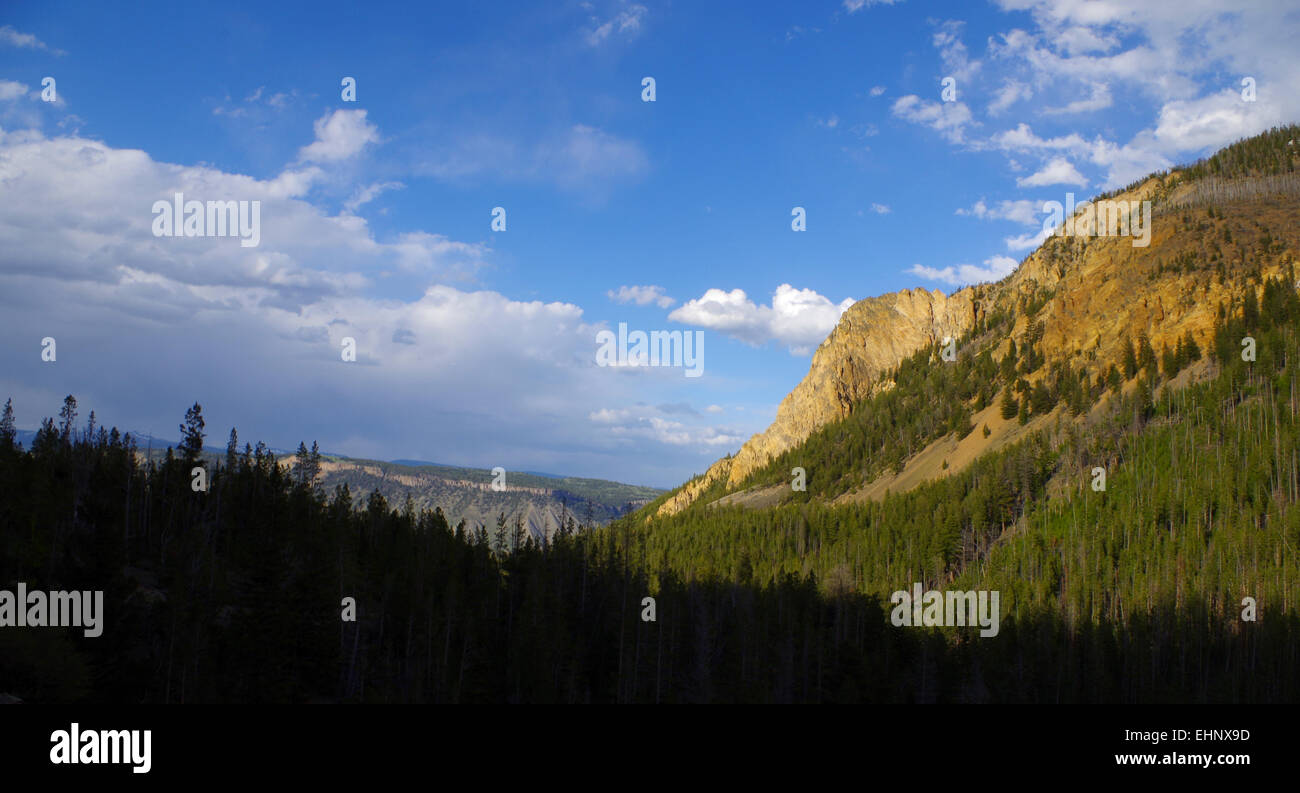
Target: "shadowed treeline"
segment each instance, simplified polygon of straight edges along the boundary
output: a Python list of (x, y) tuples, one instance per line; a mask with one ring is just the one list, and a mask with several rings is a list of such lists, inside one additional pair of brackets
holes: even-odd
[[(1105, 621), (1070, 629), (1049, 610), (1004, 615), (999, 635), (981, 640), (974, 629), (910, 629), (891, 626), (887, 603), (789, 575), (758, 585), (741, 571), (733, 580), (685, 580), (645, 569), (635, 539), (615, 530), (565, 532), (543, 547), (526, 538), (509, 554), (511, 527), (464, 537), (434, 511), (393, 510), (379, 495), (356, 505), (344, 489), (327, 498), (259, 448), (231, 449), (203, 492), (192, 491), (190, 469), (201, 443), (201, 415), (192, 408), (178, 456), (157, 466), (137, 464), (129, 439), (96, 429), (74, 430), (75, 406), (69, 405), (60, 428), (48, 420), (29, 451), (0, 441), (0, 588), (105, 590), (104, 636), (88, 640), (78, 629), (0, 628), (0, 692), (28, 701), (171, 702), (351, 701), (382, 702), (868, 702), (1277, 701), (1297, 699), (1296, 619), (1264, 613), (1258, 625), (1225, 621), (1187, 599), (1179, 610), (1163, 603), (1118, 625)], [(343, 597), (356, 598), (358, 621), (340, 620)], [(642, 622), (642, 597), (656, 597), (656, 622)]]

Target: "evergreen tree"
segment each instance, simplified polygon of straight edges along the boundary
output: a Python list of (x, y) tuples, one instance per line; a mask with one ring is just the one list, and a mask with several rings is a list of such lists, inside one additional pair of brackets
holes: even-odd
[(1016, 401), (1011, 395), (1012, 388), (1009, 386), (1003, 390), (1003, 395), (1000, 404), (1000, 415), (1005, 421), (1016, 417), (1019, 407)]
[(309, 453), (304, 443), (301, 440), (295, 454), (295, 463), (294, 467), (295, 481), (300, 485), (304, 484), (308, 481), (309, 459)]
[(1121, 350), (1123, 371), (1125, 381), (1132, 379), (1137, 373), (1139, 366), (1136, 352), (1130, 339), (1126, 335), (1123, 341)]
[(321, 462), (322, 458), (319, 450), (317, 441), (314, 440), (308, 457), (309, 469), (309, 475), (307, 480), (308, 486), (312, 485), (320, 474), (321, 470)]
[(201, 407), (197, 402), (186, 411), (184, 423), (179, 425), (182, 438), (178, 447), (186, 466), (190, 467), (197, 463), (202, 454), (205, 423), (201, 413)]
[(0, 449), (11, 449), (14, 447), (16, 438), (16, 429), (13, 409), (12, 406), (12, 398), (8, 398), (3, 410), (3, 414), (0, 418)]
[(1157, 367), (1157, 357), (1147, 334), (1144, 332), (1139, 335), (1137, 358), (1138, 367), (1143, 370), (1148, 378), (1152, 378), (1158, 374)]
[(226, 467), (227, 471), (233, 472), (236, 468), (238, 456), (238, 438), (236, 428), (232, 427), (230, 433), (226, 450)]
[(1000, 364), (1001, 374), (1004, 381), (1010, 383), (1015, 376), (1017, 360), (1017, 349), (1014, 339), (1008, 339), (1008, 352)]
[(59, 414), (60, 418), (59, 439), (66, 445), (70, 443), (73, 437), (73, 431), (77, 414), (77, 400), (71, 395), (67, 395)]

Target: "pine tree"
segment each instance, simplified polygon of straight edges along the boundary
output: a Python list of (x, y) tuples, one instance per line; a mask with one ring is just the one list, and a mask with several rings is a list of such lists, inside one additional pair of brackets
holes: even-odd
[(505, 551), (507, 535), (506, 530), (507, 521), (504, 512), (500, 512), (497, 521), (493, 550), (499, 555), (503, 555)]
[(1166, 344), (1162, 344), (1160, 355), (1162, 373), (1166, 379), (1171, 379), (1177, 374), (1180, 368), (1177, 352), (1171, 352)]
[(1248, 331), (1258, 330), (1260, 318), (1258, 301), (1253, 287), (1247, 289), (1243, 304), (1242, 317)]
[(1138, 367), (1144, 371), (1146, 377), (1153, 378), (1157, 373), (1157, 357), (1148, 336), (1144, 332), (1139, 335), (1138, 349), (1137, 353), (1138, 357)]
[(1138, 364), (1137, 355), (1131, 340), (1126, 336), (1122, 344), (1122, 357), (1123, 373), (1125, 381), (1132, 379), (1136, 374), (1139, 368)]
[(67, 395), (65, 399), (59, 415), (61, 420), (59, 432), (59, 438), (65, 445), (71, 442), (75, 421), (77, 414), (77, 400), (71, 395)]
[(1005, 421), (1015, 417), (1019, 409), (1017, 402), (1011, 395), (1011, 387), (1004, 388), (1002, 399), (1000, 403), (1000, 415)]
[(203, 430), (205, 425), (201, 412), (201, 407), (197, 402), (185, 413), (185, 422), (178, 426), (183, 436), (178, 448), (187, 467), (194, 465), (200, 458), (202, 452), (204, 436)]
[(304, 443), (301, 440), (295, 454), (295, 465), (294, 470), (295, 480), (300, 484), (304, 484), (307, 480), (309, 464), (309, 453)]
[(321, 454), (320, 454), (317, 441), (314, 440), (310, 452), (308, 460), (309, 464), (309, 476), (306, 483), (310, 486), (313, 485), (321, 470)]
[(1008, 351), (1000, 365), (1002, 377), (1008, 383), (1014, 378), (1016, 370), (1017, 358), (1017, 349), (1014, 339), (1008, 339)]
[(238, 438), (236, 428), (232, 426), (226, 450), (226, 467), (228, 471), (232, 471), (236, 469), (238, 450)]
[(5, 450), (14, 448), (16, 437), (16, 431), (13, 408), (12, 407), (12, 398), (8, 398), (3, 410), (3, 414), (0, 418), (0, 448)]

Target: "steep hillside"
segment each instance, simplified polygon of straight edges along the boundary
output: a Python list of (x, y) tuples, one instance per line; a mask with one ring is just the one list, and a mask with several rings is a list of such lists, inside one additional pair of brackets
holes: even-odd
[[(771, 427), (747, 441), (736, 455), (717, 461), (707, 471), (651, 506), (658, 516), (673, 515), (699, 500), (769, 504), (778, 485), (788, 488), (791, 466), (804, 466), (811, 476), (841, 466), (826, 457), (794, 453), (821, 431), (849, 420), (855, 412), (873, 403), (877, 432), (864, 431), (864, 443), (857, 446), (818, 441), (822, 455), (853, 456), (858, 471), (825, 490), (826, 496), (843, 496), (847, 488), (875, 492), (917, 485), (929, 475), (951, 476), (982, 453), (1002, 447), (1023, 421), (1003, 426), (996, 398), (1010, 390), (1021, 404), (1055, 405), (1063, 390), (1088, 408), (1115, 384), (1112, 369), (1125, 375), (1115, 389), (1122, 390), (1134, 374), (1131, 358), (1177, 356), (1184, 347), (1206, 348), (1222, 310), (1240, 305), (1249, 291), (1257, 301), (1265, 279), (1285, 279), (1294, 286), (1293, 265), (1300, 246), (1300, 174), (1296, 174), (1298, 127), (1290, 126), (1235, 145), (1192, 167), (1150, 177), (1100, 200), (1150, 203), (1151, 215), (1143, 234), (1094, 236), (1099, 229), (1119, 232), (1085, 209), (1064, 224), (1074, 232), (1050, 237), (1002, 282), (962, 288), (953, 294), (908, 290), (855, 303), (815, 353), (808, 376), (785, 398)], [(906, 480), (893, 481), (913, 458), (950, 433), (951, 457), (937, 471), (915, 464)], [(939, 386), (955, 386), (962, 405), (934, 404)], [(941, 361), (938, 347), (946, 335), (957, 339), (956, 361)], [(902, 378), (914, 389), (892, 401), (884, 397)], [(974, 416), (990, 433), (970, 440), (967, 423)], [(1083, 409), (1069, 412), (1077, 423), (1087, 420)]]

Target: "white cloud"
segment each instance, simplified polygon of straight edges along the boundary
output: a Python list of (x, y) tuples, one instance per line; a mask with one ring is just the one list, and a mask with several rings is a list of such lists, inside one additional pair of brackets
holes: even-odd
[(404, 189), (404, 183), (392, 181), (393, 182), (377, 182), (357, 189), (349, 200), (344, 203), (344, 207), (347, 211), (355, 213), (357, 209), (373, 200), (386, 190)]
[(340, 109), (317, 120), (313, 125), (317, 140), (300, 150), (299, 159), (306, 162), (334, 162), (354, 157), (366, 144), (379, 142), (378, 128), (366, 120), (367, 110), (344, 110)]
[(885, 93), (887, 89), (882, 85), (876, 85), (871, 88), (869, 92), (870, 96), (875, 97), (879, 96)]
[[(1150, 108), (1151, 119), (1125, 142), (1101, 133), (1086, 144), (1078, 134), (1029, 142), (1043, 148), (1069, 141), (1072, 152), (1108, 169), (1102, 187), (1121, 187), (1153, 170), (1163, 169), (1300, 117), (1300, 93), (1282, 87), (1300, 84), (1300, 62), (1294, 56), (1297, 22), (1294, 10), (1284, 3), (1254, 2), (1226, 6), (1214, 0), (1124, 3), (1109, 0), (995, 0), (1004, 11), (1028, 11), (1033, 23), (1028, 29), (1013, 29), (991, 37), (988, 53), (1001, 69), (1004, 87), (989, 108), (994, 116), (1031, 91), (1058, 104), (1037, 111), (1046, 116), (1087, 113), (1114, 107), (1120, 95), (1128, 107)], [(1242, 101), (1240, 80), (1252, 76), (1259, 88), (1256, 102)], [(992, 138), (994, 147), (1010, 142)]]
[(1112, 34), (1082, 26), (1073, 26), (1065, 29), (1056, 35), (1052, 42), (1055, 48), (1069, 55), (1084, 54), (1096, 52), (1107, 52), (1119, 46), (1119, 39)]
[[(603, 408), (590, 412), (587, 417), (594, 424), (601, 425), (603, 432), (613, 437), (623, 439), (638, 438), (672, 446), (691, 446), (709, 449), (720, 446), (737, 446), (745, 440), (745, 436), (730, 429), (706, 425), (699, 420), (689, 423), (681, 420), (664, 418), (662, 414), (675, 415), (698, 415), (697, 411), (684, 404), (667, 404), (655, 406), (640, 404), (632, 407)], [(721, 413), (721, 408), (715, 411), (712, 406), (706, 412)]]
[(633, 303), (643, 306), (653, 302), (661, 308), (667, 308), (677, 301), (673, 298), (665, 295), (663, 287), (657, 286), (620, 286), (618, 290), (609, 290), (606, 295), (615, 302), (620, 304)]
[(892, 113), (897, 117), (910, 122), (926, 125), (939, 132), (951, 143), (962, 143), (964, 139), (964, 127), (972, 122), (972, 117), (968, 107), (962, 102), (936, 102), (923, 100), (915, 95), (907, 95), (896, 100), (892, 107)]
[(1021, 151), (1052, 150), (1070, 150), (1081, 151), (1088, 146), (1084, 139), (1076, 133), (1061, 137), (1044, 139), (1036, 135), (1028, 125), (1022, 122), (1013, 130), (1008, 130), (994, 135), (990, 140), (997, 147), (1004, 150)]
[(1040, 230), (1013, 237), (1007, 237), (1004, 241), (1008, 249), (1013, 252), (1022, 252), (1035, 249), (1041, 245), (1044, 240), (1051, 236), (1052, 232), (1050, 229), (1040, 229)]
[(1029, 176), (1017, 179), (1017, 185), (1021, 187), (1038, 187), (1057, 184), (1063, 184), (1087, 187), (1088, 181), (1065, 157), (1056, 157), (1040, 170)]
[(889, 214), (892, 210), (888, 205), (877, 203), (873, 203), (871, 206), (872, 211), (881, 215)]
[[(486, 467), (547, 468), (667, 484), (676, 481), (742, 433), (672, 424), (692, 414), (667, 412), (679, 400), (682, 378), (656, 377), (657, 369), (633, 378), (596, 365), (596, 326), (573, 303), (519, 300), (498, 292), (453, 287), (437, 280), (485, 260), (488, 249), (417, 228), (379, 239), (363, 217), (331, 214), (299, 196), (311, 173), (289, 170), (272, 180), (155, 160), (146, 153), (73, 136), (48, 138), (36, 131), (0, 131), (0, 179), (7, 199), (0, 202), (0, 250), (7, 252), (0, 273), (0, 337), (55, 335), (75, 377), (57, 394), (41, 385), (39, 358), (0, 344), (0, 389), (31, 397), (22, 410), (53, 412), (68, 389), (115, 425), (165, 434), (187, 405), (200, 398), (210, 427), (238, 425), (242, 437), (288, 447), (317, 438), (326, 450), (362, 456), (427, 457), (430, 448), (450, 462)], [(196, 200), (261, 200), (261, 245), (244, 249), (232, 238), (160, 238), (152, 235), (152, 204), (177, 192)], [(647, 433), (608, 436), (592, 432), (588, 414), (602, 405), (631, 404), (653, 398), (666, 405)], [(358, 360), (345, 364), (338, 356), (344, 335), (357, 340)]]
[(715, 330), (751, 345), (758, 346), (770, 340), (787, 346), (793, 355), (806, 355), (829, 334), (844, 311), (855, 302), (851, 297), (841, 301), (838, 305), (811, 289), (796, 289), (788, 284), (781, 284), (774, 293), (771, 306), (757, 305), (740, 288), (727, 292), (720, 289), (710, 289), (700, 298), (688, 301), (668, 315), (670, 320)]
[(958, 83), (964, 85), (981, 69), (982, 62), (978, 60), (971, 60), (966, 47), (959, 38), (964, 23), (956, 20), (949, 20), (942, 23), (939, 30), (932, 36), (932, 43), (939, 51), (944, 75), (954, 77)]
[(24, 96), (27, 92), (27, 86), (19, 82), (0, 79), (0, 101), (7, 101)]
[(1063, 115), (1079, 113), (1092, 112), (1110, 107), (1113, 102), (1109, 87), (1106, 83), (1095, 83), (1091, 89), (1091, 95), (1085, 99), (1074, 100), (1063, 106), (1042, 109), (1042, 112), (1047, 115)]
[(648, 12), (645, 6), (637, 4), (633, 4), (624, 8), (603, 23), (593, 18), (595, 26), (587, 32), (586, 41), (589, 46), (597, 46), (609, 39), (613, 34), (621, 35), (632, 39), (641, 30), (642, 24)]
[(683, 422), (656, 417), (649, 417), (632, 424), (612, 427), (607, 432), (616, 437), (637, 437), (675, 446), (701, 446), (705, 447), (734, 446), (741, 444), (745, 439), (745, 435), (709, 426), (689, 426)]
[(989, 104), (988, 111), (990, 115), (996, 116), (1004, 112), (1014, 104), (1019, 101), (1032, 98), (1033, 90), (1030, 85), (1013, 79), (1005, 80), (993, 102)]
[(989, 207), (981, 197), (970, 209), (956, 209), (955, 214), (961, 216), (972, 216), (980, 219), (995, 220), (1007, 220), (1028, 225), (1035, 225), (1041, 222), (1039, 215), (1042, 203), (1027, 199), (1013, 200), (1002, 200), (993, 207)]
[(892, 5), (903, 0), (843, 0), (842, 6), (849, 14), (853, 14), (868, 7), (876, 5)]
[(719, 414), (724, 412), (724, 408), (720, 406), (715, 404), (711, 404), (705, 408), (705, 412), (712, 414)]
[(953, 285), (964, 285), (997, 281), (1013, 272), (1019, 264), (1016, 260), (1002, 255), (994, 255), (984, 261), (984, 267), (964, 264), (942, 268), (935, 268), (914, 264), (907, 272), (914, 274), (926, 279), (940, 281)]
[(65, 55), (64, 50), (50, 49), (47, 44), (39, 40), (35, 35), (23, 33), (8, 25), (0, 27), (0, 44), (4, 44), (22, 49), (32, 49), (48, 51), (57, 56)]

